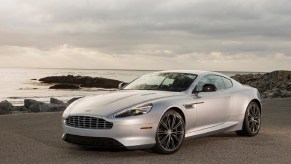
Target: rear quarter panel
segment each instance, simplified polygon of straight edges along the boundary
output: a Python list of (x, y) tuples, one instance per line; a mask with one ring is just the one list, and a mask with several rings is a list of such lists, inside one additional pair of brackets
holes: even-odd
[(249, 103), (253, 100), (258, 100), (259, 102), (261, 101), (258, 93), (257, 89), (249, 86), (246, 86), (239, 84), (232, 89), (230, 93), (231, 95), (231, 100), (230, 105), (231, 109), (230, 111), (230, 115), (238, 115), (245, 114), (246, 109)]

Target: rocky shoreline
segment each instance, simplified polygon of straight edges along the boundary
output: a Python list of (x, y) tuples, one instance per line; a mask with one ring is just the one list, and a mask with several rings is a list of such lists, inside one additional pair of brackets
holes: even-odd
[(242, 75), (238, 74), (234, 76), (230, 77), (245, 85), (248, 85), (254, 87), (258, 89), (260, 93), (262, 98), (280, 98), (291, 97), (291, 71), (273, 71), (273, 72), (262, 74), (246, 74)]
[(45, 77), (38, 80), (42, 83), (51, 84), (53, 85), (48, 89), (71, 89), (90, 88), (94, 87), (97, 88), (106, 88), (104, 89), (118, 88), (118, 86), (122, 81), (117, 80), (113, 79), (104, 78), (100, 77), (80, 76), (66, 75), (68, 76), (53, 76)]
[[(274, 71), (269, 73), (263, 74), (238, 74), (231, 77), (244, 85), (248, 85), (258, 89), (263, 99), (274, 98), (284, 98), (291, 97), (291, 71)], [(51, 89), (79, 89), (83, 87), (111, 88), (117, 88), (121, 81), (111, 79), (107, 79), (98, 77), (80, 76), (66, 75), (68, 76), (52, 76), (39, 79), (39, 82), (50, 84), (54, 85), (49, 88)], [(70, 100), (66, 102), (64, 102), (55, 98), (50, 98), (50, 103), (46, 103), (38, 101), (31, 99), (24, 99), (24, 106), (14, 106), (9, 102), (5, 100), (0, 102), (0, 115), (5, 114), (21, 113), (36, 112), (48, 112), (63, 111), (69, 105), (74, 101), (81, 97), (77, 97)]]
[[(48, 89), (61, 89), (65, 90), (66, 89), (75, 90), (83, 88), (95, 88), (114, 89), (118, 88), (118, 86), (122, 81), (111, 79), (99, 77), (79, 76), (68, 75), (66, 76), (51, 76), (42, 78), (38, 80), (39, 82), (51, 85)], [(4, 114), (23, 113), (28, 113), (32, 112), (36, 113), (41, 112), (49, 112), (64, 111), (67, 107), (69, 105), (74, 101), (81, 97), (77, 97), (65, 102), (64, 102), (55, 98), (50, 98), (50, 103), (47, 103), (31, 99), (24, 99), (24, 106), (13, 106), (9, 101), (5, 100), (0, 102), (0, 115)], [(30, 79), (35, 81), (38, 79)]]
[(23, 113), (29, 113), (34, 112), (32, 113), (45, 112), (52, 112), (63, 111), (73, 102), (81, 98), (82, 97), (77, 97), (71, 99), (66, 102), (64, 102), (55, 98), (50, 98), (50, 103), (46, 103), (39, 101), (31, 99), (25, 99), (24, 102), (24, 106), (14, 106), (9, 102), (6, 100), (0, 102), (0, 115), (6, 114)]

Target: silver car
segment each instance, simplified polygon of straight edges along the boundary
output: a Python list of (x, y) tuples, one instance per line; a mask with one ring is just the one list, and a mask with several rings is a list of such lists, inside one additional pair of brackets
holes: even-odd
[(105, 147), (107, 148), (124, 147), (128, 149), (143, 149), (152, 148), (156, 153), (169, 154), (176, 152), (181, 146), (185, 138), (190, 137), (196, 137), (233, 131), (242, 136), (255, 136), (259, 132), (261, 124), (261, 106), (259, 92), (254, 88), (240, 84), (240, 83), (220, 73), (194, 70), (178, 71), (174, 71), (164, 71), (147, 74), (127, 84), (125, 83), (120, 84), (120, 90), (95, 96), (87, 97), (78, 100), (71, 104), (63, 113), (63, 140), (75, 144), (85, 146)]

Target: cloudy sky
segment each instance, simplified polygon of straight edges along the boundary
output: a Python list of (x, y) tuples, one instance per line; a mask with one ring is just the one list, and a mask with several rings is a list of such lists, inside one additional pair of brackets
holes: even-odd
[(0, 0), (0, 67), (27, 67), (64, 68), (117, 69), (194, 69), (228, 71), (269, 71), (283, 69), (291, 70), (291, 0), (108, 0), (104, 1), (98, 0)]

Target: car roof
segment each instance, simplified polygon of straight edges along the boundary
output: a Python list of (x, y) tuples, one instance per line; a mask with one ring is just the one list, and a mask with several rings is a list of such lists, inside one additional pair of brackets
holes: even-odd
[(185, 73), (189, 73), (198, 75), (210, 73), (213, 73), (218, 74), (215, 72), (206, 71), (198, 70), (166, 70), (164, 71), (158, 71), (161, 72), (170, 72)]
[(158, 71), (160, 72), (167, 73), (165, 72), (173, 73), (171, 72), (182, 73), (186, 73), (195, 74), (199, 76), (203, 76), (205, 75), (212, 74), (221, 76), (229, 78), (231, 77), (228, 77), (228, 76), (218, 72), (209, 71), (197, 70), (166, 70), (164, 71)]

